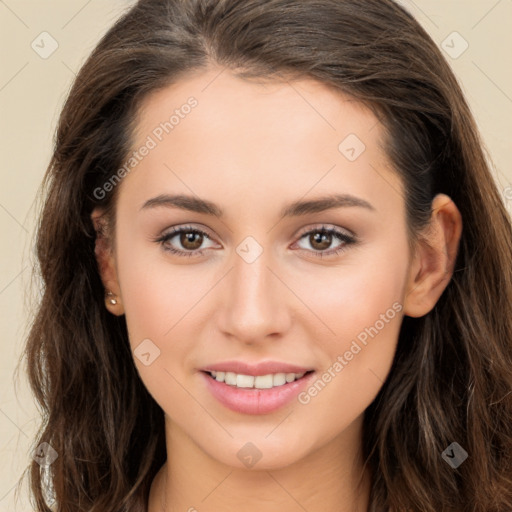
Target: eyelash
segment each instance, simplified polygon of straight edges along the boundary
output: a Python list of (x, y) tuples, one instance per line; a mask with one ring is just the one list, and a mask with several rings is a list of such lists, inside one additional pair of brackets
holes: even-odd
[[(299, 237), (299, 241), (306, 236), (314, 233), (329, 234), (333, 236), (344, 243), (335, 249), (320, 251), (312, 251), (305, 249), (300, 249), (310, 252), (316, 257), (322, 258), (326, 256), (335, 256), (347, 250), (347, 246), (357, 243), (357, 238), (333, 228), (329, 228), (325, 226), (321, 226), (302, 233)], [(211, 240), (211, 237), (205, 232), (200, 229), (190, 226), (184, 226), (179, 228), (171, 228), (171, 231), (154, 240), (154, 242), (161, 244), (164, 250), (175, 255), (186, 257), (197, 257), (202, 256), (205, 250), (185, 251), (178, 250), (172, 247), (165, 246), (165, 243), (168, 242), (178, 234), (185, 233), (189, 233), (200, 234)]]

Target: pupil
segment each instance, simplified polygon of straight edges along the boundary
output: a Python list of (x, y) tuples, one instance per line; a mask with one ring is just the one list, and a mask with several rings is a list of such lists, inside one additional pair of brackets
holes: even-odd
[(330, 246), (331, 242), (332, 235), (330, 233), (318, 232), (312, 236), (314, 243), (311, 244), (314, 248), (316, 243), (320, 244), (320, 246), (316, 246), (316, 248), (321, 249), (319, 250), (326, 249)]
[[(202, 242), (202, 235), (199, 233), (195, 233), (189, 232), (187, 233), (182, 233), (180, 243), (181, 241), (182, 246), (188, 249), (192, 250), (196, 249), (201, 246)], [(193, 242), (196, 237), (196, 243)]]

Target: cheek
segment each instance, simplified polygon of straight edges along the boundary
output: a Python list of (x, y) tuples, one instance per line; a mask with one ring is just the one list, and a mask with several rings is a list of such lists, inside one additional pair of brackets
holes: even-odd
[(366, 300), (353, 300), (343, 301), (343, 308), (328, 318), (337, 336), (324, 335), (322, 347), (324, 364), (313, 382), (298, 397), (299, 406), (303, 412), (296, 417), (311, 418), (314, 422), (315, 430), (322, 430), (321, 438), (323, 443), (332, 439), (345, 429), (357, 418), (361, 417), (380, 391), (392, 366), (402, 319), (402, 306), (399, 301), (392, 302), (391, 294), (383, 293)]
[[(304, 315), (303, 319), (309, 317), (309, 329), (317, 328), (316, 337), (322, 332), (322, 348), (333, 357), (350, 349), (351, 340), (359, 339), (363, 343), (371, 337), (392, 339), (396, 332), (391, 326), (395, 323), (399, 324), (401, 319), (396, 319), (402, 309), (403, 292), (407, 277), (408, 261), (406, 241), (396, 240), (395, 245), (383, 243), (369, 245), (348, 253), (338, 266), (329, 268), (319, 267), (301, 275), (299, 279), (288, 276), (289, 281), (295, 283), (294, 290), (310, 308), (312, 314)], [(373, 328), (377, 329), (378, 335)]]
[(170, 264), (165, 253), (157, 244), (153, 247), (142, 236), (136, 237), (130, 234), (126, 228), (121, 227), (118, 234), (117, 257), (117, 271), (128, 328), (132, 345), (136, 344), (139, 339), (150, 338), (164, 341), (178, 323), (204, 294), (208, 288), (208, 284), (203, 277), (186, 265), (174, 265)]
[(199, 298), (201, 293), (197, 288), (197, 282), (191, 283), (190, 277), (177, 266), (172, 273), (163, 262), (148, 261), (148, 248), (137, 247), (137, 242), (126, 244), (120, 235), (118, 246), (118, 274), (130, 343), (134, 362), (140, 377), (146, 389), (169, 416), (179, 418), (182, 411), (190, 406), (190, 397), (181, 383), (184, 383), (182, 364), (190, 350), (194, 336), (188, 331), (189, 336), (182, 336), (178, 342), (173, 342), (183, 326), (190, 326), (190, 320), (186, 315)]
[[(136, 366), (145, 385), (159, 404), (166, 404), (165, 410), (170, 414), (174, 404), (187, 399), (186, 393), (182, 395), (178, 382), (182, 383), (186, 379), (185, 368), (190, 368), (189, 359), (200, 336), (201, 327), (205, 320), (200, 308), (206, 303), (205, 298), (219, 276), (212, 275), (212, 268), (187, 265), (172, 265), (164, 252), (148, 247), (147, 242), (137, 240), (120, 225), (117, 239), (117, 272), (120, 285), (130, 344)], [(140, 358), (141, 352), (145, 354), (150, 353), (150, 357)], [(145, 366), (148, 359), (153, 362)]]
[(299, 398), (299, 402), (311, 411), (325, 425), (331, 425), (334, 433), (340, 423), (363, 413), (378, 393), (387, 377), (393, 361), (403, 316), (403, 288), (406, 280), (408, 259), (406, 245), (397, 241), (395, 247), (372, 248), (372, 256), (355, 253), (345, 260), (346, 264), (328, 275), (315, 274), (301, 279), (301, 293), (308, 298), (308, 303), (314, 305), (315, 318), (310, 323), (310, 336), (318, 341), (319, 355), (323, 363), (323, 368), (314, 384)]

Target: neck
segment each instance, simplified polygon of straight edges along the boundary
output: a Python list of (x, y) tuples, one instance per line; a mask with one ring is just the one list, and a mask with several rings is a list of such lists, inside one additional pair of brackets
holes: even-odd
[(370, 475), (368, 469), (364, 469), (361, 453), (361, 418), (349, 426), (343, 433), (304, 458), (282, 468), (274, 469), (241, 469), (226, 465), (212, 458), (166, 416), (166, 436), (168, 459), (155, 478), (151, 489), (148, 512), (212, 512), (220, 510), (227, 512), (295, 512), (302, 509), (311, 512), (367, 512), (370, 488)]

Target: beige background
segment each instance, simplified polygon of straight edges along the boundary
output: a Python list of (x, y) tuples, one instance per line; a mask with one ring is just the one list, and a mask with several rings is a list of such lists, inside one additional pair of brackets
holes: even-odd
[[(52, 0), (40, 1), (0, 0), (0, 46), (1, 50), (0, 83), (0, 162), (0, 229), (1, 233), (0, 304), (1, 339), (0, 344), (0, 511), (31, 511), (24, 486), (15, 507), (15, 484), (29, 460), (38, 417), (22, 371), (16, 380), (13, 373), (23, 344), (29, 317), (30, 279), (32, 260), (32, 239), (35, 222), (34, 202), (37, 190), (49, 159), (58, 112), (76, 72), (99, 38), (123, 10), (133, 3), (127, 0)], [(510, 140), (512, 129), (512, 70), (509, 59), (512, 42), (512, 0), (401, 0), (402, 4), (411, 11), (439, 45), (453, 54), (447, 57), (460, 80), (479, 125), (489, 152), (494, 162), (494, 175), (508, 207), (512, 212), (512, 195), (505, 192), (512, 183)], [(39, 36), (47, 31), (58, 44), (57, 50), (45, 60), (31, 48), (33, 40), (43, 52), (41, 37), (45, 37), (45, 50), (51, 49), (49, 36)], [(456, 56), (464, 47), (464, 40), (470, 45), (461, 55)], [(455, 30), (464, 39), (452, 34)]]

